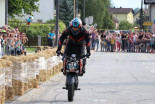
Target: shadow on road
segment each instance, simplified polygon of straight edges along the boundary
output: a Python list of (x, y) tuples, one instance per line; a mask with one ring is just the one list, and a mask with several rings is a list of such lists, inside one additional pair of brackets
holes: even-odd
[(28, 103), (33, 104), (40, 104), (40, 103), (44, 104), (48, 104), (57, 103), (64, 103), (69, 101), (65, 100), (56, 100), (52, 101), (51, 99), (51, 101), (43, 100), (34, 100), (36, 101), (31, 101), (27, 103), (30, 104)]

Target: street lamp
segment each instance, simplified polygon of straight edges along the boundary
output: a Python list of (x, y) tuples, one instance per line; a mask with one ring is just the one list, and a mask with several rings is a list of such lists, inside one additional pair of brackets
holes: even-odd
[(143, 29), (143, 0), (141, 0), (141, 4), (140, 17), (140, 29)]

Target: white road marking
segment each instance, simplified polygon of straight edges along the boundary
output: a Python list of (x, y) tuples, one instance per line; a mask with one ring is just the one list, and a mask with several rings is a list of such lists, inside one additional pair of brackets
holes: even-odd
[(107, 100), (99, 99), (88, 99), (88, 100), (96, 102), (105, 102)]
[(155, 73), (155, 71), (151, 70), (149, 70), (153, 73)]
[(145, 68), (148, 69), (149, 69), (149, 66), (145, 65)]
[(111, 83), (109, 82), (92, 82), (89, 84), (93, 83), (91, 84), (95, 84), (106, 83)]

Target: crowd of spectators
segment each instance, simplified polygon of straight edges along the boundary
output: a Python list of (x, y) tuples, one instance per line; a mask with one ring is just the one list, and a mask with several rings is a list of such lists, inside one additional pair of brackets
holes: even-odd
[(27, 38), (25, 33), (19, 31), (18, 27), (12, 28), (11, 27), (6, 25), (7, 26), (0, 27), (0, 56), (9, 55), (17, 55), (26, 54), (24, 45), (28, 40), (28, 38)]
[(155, 47), (155, 35), (154, 35), (150, 32), (137, 31), (133, 32), (128, 32), (120, 31), (120, 33), (100, 32), (102, 31), (100, 31), (95, 30), (90, 33), (91, 41), (91, 49), (97, 51), (98, 51), (100, 45), (100, 51), (107, 52), (121, 51), (122, 52), (141, 52), (150, 53), (154, 53)]

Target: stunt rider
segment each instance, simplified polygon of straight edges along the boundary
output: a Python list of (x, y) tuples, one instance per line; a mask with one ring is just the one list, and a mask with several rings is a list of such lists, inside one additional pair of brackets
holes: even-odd
[[(57, 49), (56, 53), (59, 55), (61, 52), (62, 45), (63, 41), (67, 38), (68, 35), (69, 37), (68, 41), (64, 54), (64, 56), (69, 56), (69, 58), (72, 54), (76, 54), (78, 60), (79, 58), (80, 60), (80, 56), (85, 54), (85, 45), (86, 45), (87, 54), (86, 55), (89, 57), (91, 55), (90, 52), (90, 41), (89, 34), (86, 30), (82, 25), (82, 21), (78, 18), (74, 18), (71, 22), (69, 27), (63, 32), (59, 39), (58, 49)], [(85, 69), (86, 59), (83, 59), (83, 73), (85, 73)]]

